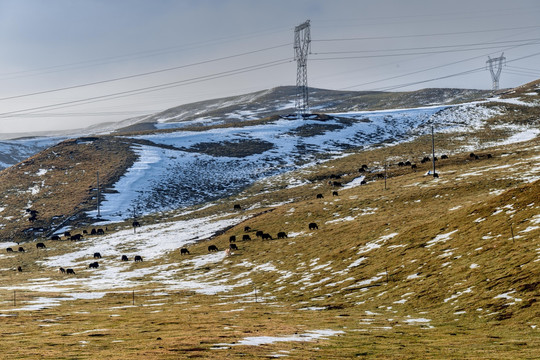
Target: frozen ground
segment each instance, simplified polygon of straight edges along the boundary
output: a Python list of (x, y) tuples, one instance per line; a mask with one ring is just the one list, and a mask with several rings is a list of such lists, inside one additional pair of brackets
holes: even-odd
[[(230, 127), (201, 132), (180, 130), (171, 133), (140, 136), (137, 138), (151, 141), (154, 145), (140, 145), (135, 149), (140, 158), (115, 186), (116, 193), (107, 194), (101, 208), (101, 216), (110, 221), (116, 221), (131, 217), (134, 212), (141, 214), (179, 208), (214, 200), (233, 194), (259, 180), (305, 166), (326, 158), (341, 156), (344, 150), (351, 148), (368, 147), (376, 143), (405, 141), (428, 131), (428, 125), (434, 122), (440, 131), (474, 127), (494, 114), (494, 110), (489, 110), (478, 104), (466, 104), (459, 106), (437, 106), (409, 109), (332, 114), (335, 118), (327, 120), (280, 119), (269, 124), (240, 127)], [(220, 147), (224, 144), (245, 144), (262, 144), (266, 147), (251, 150), (246, 154), (236, 155), (226, 151), (217, 155), (199, 149), (210, 146)]]

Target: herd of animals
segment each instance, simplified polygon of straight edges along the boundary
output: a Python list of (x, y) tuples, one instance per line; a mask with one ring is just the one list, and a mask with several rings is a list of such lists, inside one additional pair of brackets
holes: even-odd
[[(83, 230), (82, 234), (72, 234), (68, 230), (64, 234), (64, 240), (76, 241), (81, 240), (87, 235), (104, 235), (107, 229), (95, 228), (90, 231)], [(227, 256), (233, 251), (239, 250), (236, 244), (237, 238), (236, 234), (229, 237), (229, 247), (225, 249)], [(338, 181), (341, 177), (340, 175), (331, 175), (328, 184), (334, 188), (342, 187), (342, 183)], [(274, 238), (268, 233), (259, 230), (255, 232), (255, 237), (264, 240), (273, 240)], [(243, 234), (241, 240), (246, 241), (252, 240), (251, 236), (247, 233), (254, 231), (247, 225), (244, 229), (245, 234)], [(396, 163), (398, 167), (403, 167), (407, 166), (416, 171), (417, 165), (409, 161)], [(75, 275), (74, 269), (60, 267), (59, 270), (61, 274)], [(371, 173), (367, 165), (362, 165), (358, 171), (361, 174)], [(208, 252), (218, 252), (219, 248), (214, 244), (208, 245)], [(318, 230), (317, 223), (312, 222), (308, 224), (308, 230)], [(277, 233), (277, 239), (283, 239), (287, 238), (287, 233), (283, 231)], [(190, 255), (189, 251), (185, 246), (180, 249), (180, 255)], [(95, 269), (99, 267), (98, 260), (89, 264), (88, 268)], [(372, 173), (374, 179), (379, 178), (383, 178), (387, 175), (383, 173)], [(47, 248), (43, 242), (39, 242), (35, 244), (38, 250)], [(469, 158), (473, 160), (477, 160), (481, 157), (474, 153), (470, 153)], [(142, 256), (137, 255), (132, 259), (136, 262), (143, 262)], [(421, 160), (421, 163), (432, 162), (431, 158), (427, 156)], [(236, 203), (232, 208), (236, 211), (242, 210), (241, 205)], [(62, 240), (61, 235), (54, 235), (49, 239), (54, 240)], [(132, 224), (134, 229), (142, 225), (136, 220)], [(93, 254), (94, 259), (101, 259), (101, 254), (97, 252)], [(128, 255), (122, 255), (120, 261), (129, 261)], [(22, 253), (26, 251), (23, 246), (19, 246), (17, 251)], [(9, 253), (16, 252), (11, 246), (5, 249)], [(317, 193), (315, 199), (320, 199), (324, 198), (323, 194)], [(332, 190), (332, 196), (340, 196), (337, 190)], [(31, 212), (31, 221), (35, 219), (37, 212)], [(448, 155), (442, 155), (441, 160), (448, 159)], [(361, 186), (367, 183), (365, 179), (361, 181)], [(493, 157), (491, 154), (484, 155), (489, 159)], [(22, 272), (22, 267), (18, 266), (17, 271)], [(433, 160), (437, 161), (436, 156)]]
[[(64, 232), (63, 237), (64, 240), (68, 240), (75, 241), (81, 240), (87, 235), (104, 235), (107, 228), (105, 230), (101, 228), (96, 229), (94, 228), (89, 232), (83, 229), (83, 232), (78, 234), (73, 234), (69, 231)], [(75, 275), (75, 270), (71, 268), (67, 268), (60, 267), (58, 271), (62, 274)], [(96, 269), (100, 266), (98, 261), (95, 261), (89, 264), (88, 268), (92, 269)], [(46, 249), (46, 245), (42, 242), (38, 242), (36, 245), (36, 249)], [(142, 256), (137, 255), (133, 258), (135, 262), (142, 262), (143, 260)], [(59, 235), (53, 235), (49, 240), (62, 240), (62, 237)], [(102, 256), (98, 251), (93, 254), (94, 259), (101, 259)], [(121, 261), (130, 261), (127, 255), (121, 255)], [(26, 251), (23, 246), (18, 246), (18, 252), (24, 253)], [(135, 227), (140, 227), (140, 223), (138, 221), (134, 221), (132, 225), (135, 229)], [(16, 251), (11, 247), (6, 248), (6, 252), (12, 253)], [(23, 270), (21, 266), (17, 266), (17, 272), (22, 272)]]

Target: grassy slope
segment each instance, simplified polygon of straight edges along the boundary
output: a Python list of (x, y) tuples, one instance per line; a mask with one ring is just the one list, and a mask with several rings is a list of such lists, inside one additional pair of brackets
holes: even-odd
[[(184, 265), (187, 258), (175, 252), (165, 255), (161, 260), (132, 266), (144, 267), (169, 264), (178, 268), (178, 280), (202, 274), (231, 283), (250, 278), (251, 283), (221, 295), (206, 296), (187, 291), (162, 293), (151, 283), (136, 290), (135, 307), (131, 292), (112, 291), (102, 299), (70, 301), (44, 311), (4, 312), (2, 331), (2, 357), (11, 359), (40, 357), (54, 359), (101, 358), (258, 358), (284, 354), (293, 359), (370, 358), (406, 359), (433, 358), (534, 359), (540, 346), (538, 297), (540, 264), (539, 245), (540, 181), (528, 182), (538, 176), (539, 140), (479, 150), (482, 145), (502, 136), (502, 130), (487, 128), (469, 133), (436, 136), (437, 147), (450, 154), (450, 159), (437, 162), (440, 179), (424, 176), (430, 165), (420, 165), (417, 172), (394, 165), (400, 160), (419, 160), (430, 151), (431, 139), (423, 136), (410, 143), (366, 151), (256, 184), (241, 195), (188, 215), (192, 217), (227, 213), (237, 201), (252, 218), (218, 236), (189, 247), (193, 257), (204, 255), (209, 244), (227, 247), (229, 235), (243, 235), (245, 225), (276, 235), (281, 230), (292, 235), (284, 240), (238, 242), (240, 250), (222, 262), (194, 270)], [(255, 347), (226, 345), (224, 349), (211, 350), (217, 344), (231, 344), (249, 336), (292, 335), (320, 329), (344, 331), (337, 336), (314, 342), (283, 342)], [(61, 278), (59, 274), (44, 274), (35, 261), (41, 256), (33, 251), (27, 255), (26, 272), (3, 271), (0, 280), (6, 286), (45, 276)], [(333, 197), (327, 182), (330, 174), (341, 174), (343, 183), (356, 177), (361, 164), (367, 164), (373, 172), (367, 185), (339, 191), (339, 197)], [(538, 127), (538, 110), (520, 107), (507, 121)], [(47, 242), (50, 255), (65, 252), (78, 244)], [(383, 181), (373, 179), (386, 159), (390, 164), (386, 190)], [(459, 149), (468, 144), (476, 144), (479, 161)], [(1, 257), (0, 268), (16, 268), (16, 257)], [(12, 292), (3, 291), (1, 309), (12, 308)], [(25, 292), (18, 301), (24, 303), (34, 299), (39, 293)], [(320, 230), (308, 230), (307, 223), (317, 221)], [(292, 178), (305, 184), (289, 188)], [(325, 199), (315, 199), (316, 193), (323, 193)], [(300, 310), (312, 307), (320, 310)]]
[[(134, 161), (135, 155), (130, 149), (129, 144), (124, 141), (108, 137), (98, 137), (88, 141), (84, 139), (65, 141), (5, 170), (0, 173), (0, 187), (2, 215), (6, 220), (0, 230), (1, 238), (16, 241), (25, 241), (40, 237), (42, 233), (30, 231), (31, 228), (45, 228), (47, 233), (54, 229), (70, 218), (73, 224), (85, 221), (83, 212), (97, 207), (96, 193), (97, 173), (99, 171), (101, 189), (106, 192)], [(30, 214), (25, 209), (38, 210), (37, 221), (29, 222)]]

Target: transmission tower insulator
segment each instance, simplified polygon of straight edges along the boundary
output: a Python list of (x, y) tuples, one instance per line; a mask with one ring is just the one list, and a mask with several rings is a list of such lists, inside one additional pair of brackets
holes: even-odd
[(507, 59), (503, 56), (504, 54), (503, 52), (500, 57), (496, 58), (492, 58), (488, 56), (489, 60), (485, 62), (489, 67), (492, 79), (492, 88), (494, 91), (499, 89), (499, 80), (502, 70), (503, 62)]
[(307, 57), (310, 50), (311, 37), (310, 36), (310, 20), (307, 21), (295, 27), (294, 38), (294, 47), (295, 55), (294, 59), (297, 63), (297, 74), (296, 85), (297, 89), (295, 105), (297, 114), (301, 116), (309, 111), (308, 100), (307, 67)]

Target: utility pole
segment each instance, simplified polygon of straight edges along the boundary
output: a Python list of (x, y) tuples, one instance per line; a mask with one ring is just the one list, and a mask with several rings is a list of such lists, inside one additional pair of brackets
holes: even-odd
[(101, 217), (100, 212), (100, 190), (99, 175), (99, 171), (97, 171), (97, 217), (99, 218)]
[[(506, 59), (503, 55), (504, 55), (504, 51), (499, 58), (493, 58), (493, 59), (488, 56), (489, 60), (485, 62), (489, 68), (491, 74), (492, 80), (492, 90), (494, 91), (499, 89), (499, 79), (501, 74), (503, 63)], [(496, 70), (494, 69), (496, 66)]]
[(387, 187), (387, 163), (385, 160), (384, 171), (385, 169), (384, 178), (384, 188), (386, 191)]
[(302, 116), (307, 113), (309, 109), (308, 102), (307, 68), (307, 57), (310, 50), (311, 37), (310, 36), (310, 20), (307, 21), (295, 27), (294, 36), (294, 47), (295, 55), (294, 60), (297, 61), (297, 77), (296, 84), (297, 90), (295, 106), (298, 117)]
[(435, 154), (434, 137), (434, 127), (432, 123), (431, 127), (432, 139), (432, 154), (433, 172), (433, 178), (438, 177), (437, 173), (436, 175), (435, 162)]

